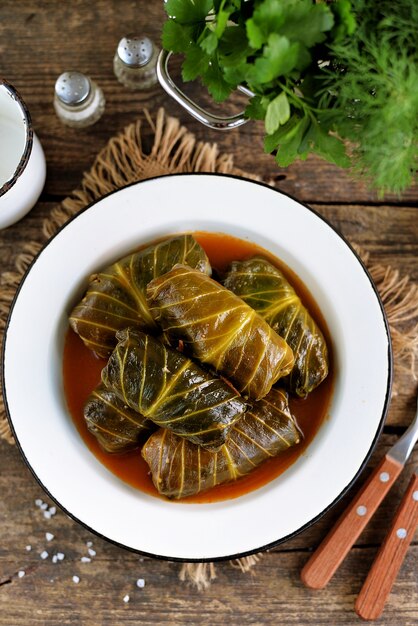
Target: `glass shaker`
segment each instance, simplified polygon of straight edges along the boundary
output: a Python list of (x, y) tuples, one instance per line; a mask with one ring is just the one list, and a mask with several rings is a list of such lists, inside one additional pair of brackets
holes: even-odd
[(157, 83), (156, 67), (159, 51), (150, 38), (144, 36), (128, 35), (120, 40), (113, 61), (114, 72), (118, 80), (124, 85), (132, 89), (148, 89)]
[(57, 115), (63, 123), (69, 126), (79, 128), (90, 126), (99, 120), (103, 113), (105, 108), (105, 99), (102, 91), (98, 85), (88, 77), (81, 73), (76, 71), (67, 71), (60, 75), (55, 84), (54, 107)]

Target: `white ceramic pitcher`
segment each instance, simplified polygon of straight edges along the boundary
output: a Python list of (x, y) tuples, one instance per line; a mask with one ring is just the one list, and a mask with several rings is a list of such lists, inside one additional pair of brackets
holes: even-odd
[(46, 168), (45, 157), (40, 143), (33, 130), (29, 111), (17, 91), (6, 81), (0, 78), (0, 228), (5, 228), (18, 221), (34, 206), (44, 186), (46, 174)]

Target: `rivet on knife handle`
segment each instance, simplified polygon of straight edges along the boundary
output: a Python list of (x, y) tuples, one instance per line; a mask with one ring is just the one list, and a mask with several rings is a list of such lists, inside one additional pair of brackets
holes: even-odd
[(359, 616), (367, 620), (377, 619), (382, 613), (386, 599), (392, 587), (414, 534), (418, 521), (418, 475), (414, 474), (394, 518), (387, 536), (376, 557), (356, 602), (355, 609)]
[(382, 460), (363, 487), (306, 564), (301, 573), (302, 582), (307, 586), (314, 589), (321, 589), (327, 584), (371, 518), (378, 507), (401, 472), (403, 465), (387, 455)]

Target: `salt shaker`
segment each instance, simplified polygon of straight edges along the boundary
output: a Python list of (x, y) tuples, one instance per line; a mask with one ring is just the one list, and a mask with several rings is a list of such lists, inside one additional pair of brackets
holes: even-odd
[(102, 91), (98, 85), (92, 80), (80, 72), (72, 71), (67, 71), (60, 75), (55, 84), (54, 106), (56, 113), (62, 122), (69, 126), (77, 128), (87, 127), (97, 122), (104, 112), (105, 104), (105, 99)]
[(113, 61), (114, 72), (118, 80), (124, 85), (133, 89), (146, 89), (152, 87), (157, 81), (156, 67), (159, 51), (150, 38), (144, 36), (128, 35), (120, 40)]

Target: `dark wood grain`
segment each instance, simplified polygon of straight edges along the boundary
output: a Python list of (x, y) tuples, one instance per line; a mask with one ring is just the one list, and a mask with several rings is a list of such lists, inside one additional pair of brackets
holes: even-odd
[[(217, 564), (217, 578), (209, 590), (201, 594), (178, 580), (179, 564), (153, 560), (136, 555), (116, 547), (94, 536), (59, 510), (51, 520), (45, 520), (34, 499), (40, 498), (51, 503), (25, 467), (16, 448), (0, 442), (2, 543), (0, 549), (0, 625), (26, 626), (30, 614), (30, 624), (117, 624), (121, 623), (162, 624), (223, 624), (227, 619), (234, 625), (243, 624), (357, 624), (353, 611), (354, 601), (375, 555), (378, 545), (383, 539), (418, 457), (416, 452), (396, 485), (327, 588), (319, 593), (302, 588), (298, 574), (313, 549), (353, 495), (359, 484), (331, 511), (319, 523), (295, 538), (264, 555), (253, 574), (243, 574), (228, 563)], [(411, 547), (389, 600), (381, 624), (415, 624), (418, 599), (414, 567), (418, 548), (416, 540)], [(394, 440), (394, 436), (388, 435), (382, 438), (369, 466), (374, 466)], [(91, 563), (81, 563), (80, 558), (87, 554), (86, 541), (92, 541), (96, 554)], [(65, 554), (65, 560), (54, 565), (50, 557), (59, 550)], [(137, 589), (137, 578), (145, 578), (145, 589)], [(46, 531), (55, 534), (51, 543), (45, 540)], [(44, 562), (39, 555), (45, 549), (50, 555)], [(132, 598), (126, 606), (123, 602), (125, 593)], [(81, 578), (77, 586), (72, 581), (73, 574)], [(20, 579), (16, 573), (23, 569), (27, 574)], [(32, 550), (27, 552), (25, 546), (31, 544)]]
[[(406, 373), (397, 371), (397, 395), (393, 398), (385, 430), (365, 471), (353, 489), (314, 526), (264, 556), (252, 574), (245, 575), (227, 563), (217, 565), (217, 579), (203, 595), (178, 580), (179, 565), (140, 557), (95, 537), (60, 511), (48, 521), (34, 504), (35, 498), (47, 499), (24, 464), (16, 447), (0, 441), (0, 516), (2, 528), (0, 547), (0, 626), (60, 625), (179, 624), (242, 624), (321, 625), (359, 624), (353, 604), (418, 459), (416, 453), (327, 588), (317, 593), (304, 588), (298, 579), (301, 568), (385, 453), (410, 422), (415, 406), (416, 385)], [(42, 223), (55, 204), (79, 184), (80, 178), (109, 138), (138, 117), (144, 105), (154, 114), (160, 105), (179, 118), (199, 139), (217, 142), (221, 151), (233, 153), (236, 165), (261, 175), (265, 181), (309, 204), (332, 223), (343, 235), (371, 253), (374, 261), (392, 265), (418, 283), (418, 188), (410, 189), (401, 199), (389, 195), (383, 201), (348, 174), (314, 157), (285, 169), (277, 168), (272, 157), (262, 154), (262, 125), (253, 122), (232, 133), (219, 133), (203, 128), (157, 87), (145, 92), (131, 92), (120, 85), (113, 76), (112, 59), (119, 37), (132, 31), (145, 32), (158, 42), (163, 18), (163, 1), (144, 2), (128, 0), (76, 0), (67, 3), (49, 0), (2, 0), (0, 7), (0, 73), (20, 90), (28, 105), (48, 160), (48, 179), (41, 201), (22, 222), (0, 233), (0, 268), (13, 271), (16, 255), (29, 240), (43, 242)], [(103, 88), (107, 102), (105, 115), (95, 126), (80, 132), (61, 125), (52, 107), (54, 81), (65, 69), (77, 69), (91, 75)], [(417, 542), (415, 536), (379, 624), (391, 626), (412, 626), (418, 619), (416, 572)], [(210, 108), (214, 107), (198, 83), (186, 86), (188, 94)], [(80, 563), (88, 541), (93, 541), (97, 555), (91, 563)], [(55, 564), (38, 556), (46, 548), (50, 554), (62, 550), (65, 560)], [(242, 97), (234, 96), (221, 111), (238, 111), (242, 105)], [(173, 60), (173, 75), (179, 79), (179, 60)], [(136, 578), (145, 578), (145, 589), (135, 588)], [(50, 544), (44, 539), (47, 530), (56, 536)], [(81, 578), (78, 586), (71, 581), (74, 574)], [(125, 593), (132, 597), (127, 605), (122, 601)], [(26, 575), (19, 579), (17, 571), (24, 570)]]
[[(144, 3), (127, 0), (82, 0), (67, 2), (36, 0), (31, 2), (20, 0), (3, 0), (0, 6), (0, 37), (1, 73), (20, 90), (30, 108), (36, 130), (45, 148), (50, 173), (45, 192), (59, 195), (68, 193), (78, 184), (80, 172), (89, 167), (94, 156), (111, 136), (136, 119), (144, 104), (155, 111), (158, 106), (165, 106), (168, 112), (180, 118), (200, 139), (218, 143), (221, 150), (234, 154), (236, 164), (243, 169), (253, 169), (256, 154), (258, 172), (266, 180), (278, 178), (283, 190), (306, 202), (379, 202), (378, 197), (363, 184), (356, 182), (341, 170), (314, 157), (285, 169), (278, 168), (271, 156), (262, 153), (262, 125), (252, 121), (239, 130), (231, 132), (210, 131), (194, 120), (158, 87), (146, 92), (133, 92), (119, 84), (113, 74), (112, 61), (116, 46), (121, 36), (133, 30), (147, 33), (158, 43), (164, 16), (162, 0)], [(97, 126), (82, 132), (64, 127), (56, 117), (52, 105), (54, 82), (58, 75), (66, 69), (77, 69), (90, 75), (101, 85), (107, 100), (107, 108), (104, 116)], [(197, 82), (187, 87), (187, 92), (205, 107), (214, 108), (205, 90)], [(242, 97), (238, 95), (222, 106), (222, 111), (238, 111), (242, 106)], [(405, 192), (403, 199), (404, 203), (415, 203), (418, 197), (418, 188)], [(397, 203), (397, 196), (387, 196), (386, 202)], [(174, 78), (179, 78), (175, 62)]]

